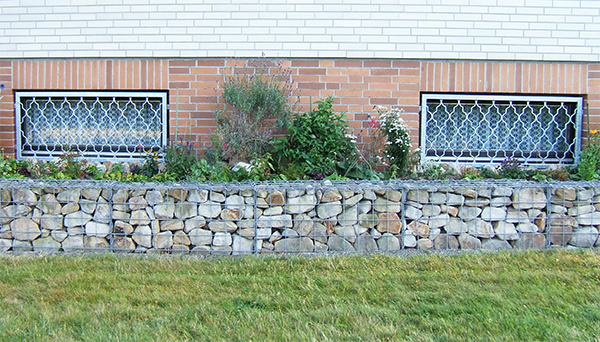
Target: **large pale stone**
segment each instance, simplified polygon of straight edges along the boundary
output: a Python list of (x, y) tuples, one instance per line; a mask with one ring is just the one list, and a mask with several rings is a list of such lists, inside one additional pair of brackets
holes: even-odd
[(328, 241), (329, 251), (346, 252), (355, 252), (355, 250), (351, 243), (342, 237), (337, 235), (333, 235), (329, 237)]
[(225, 202), (225, 195), (219, 192), (215, 191), (211, 191), (209, 196), (210, 200), (211, 201), (221, 203)]
[(82, 211), (89, 214), (93, 214), (96, 209), (97, 203), (93, 201), (82, 199), (79, 204), (80, 204), (81, 208)]
[(567, 244), (577, 247), (584, 248), (588, 248), (593, 247), (598, 237), (599, 233), (598, 229), (594, 227), (586, 227), (580, 228), (574, 230), (571, 238)]
[(146, 210), (136, 210), (131, 212), (130, 221), (128, 222), (132, 225), (149, 225), (151, 221)]
[(516, 209), (520, 210), (534, 208), (540, 209), (545, 208), (547, 203), (547, 199), (543, 189), (539, 188), (522, 188), (520, 189), (514, 189), (511, 199), (513, 203), (512, 202), (512, 206)]
[(567, 188), (558, 188), (554, 189), (553, 193), (555, 194), (558, 199), (569, 201), (574, 201), (576, 198), (576, 192), (575, 188), (569, 187), (565, 187)]
[(447, 196), (447, 200), (446, 205), (451, 206), (461, 206), (464, 204), (465, 200), (464, 196), (460, 195), (452, 194), (448, 194)]
[(402, 194), (400, 191), (394, 190), (387, 190), (385, 193), (385, 197), (388, 201), (393, 202), (400, 202), (402, 199)]
[(580, 206), (575, 206), (571, 208), (570, 207), (567, 211), (568, 216), (575, 216), (587, 214), (591, 213), (595, 211), (595, 207), (592, 205), (584, 205)]
[(409, 220), (416, 220), (420, 219), (423, 215), (423, 213), (421, 210), (409, 205), (406, 205), (404, 209), (404, 214), (406, 219)]
[[(175, 204), (172, 202), (165, 202), (156, 205), (152, 208), (154, 208), (154, 214), (157, 219), (170, 219), (174, 217), (175, 209)], [(186, 208), (189, 209), (194, 209), (192, 208)], [(194, 213), (195, 217), (196, 213)]]
[(353, 225), (358, 223), (358, 209), (355, 205), (350, 207), (346, 207), (344, 211), (340, 214), (337, 217), (337, 221), (342, 225)]
[(508, 250), (512, 249), (512, 247), (508, 242), (504, 240), (495, 239), (491, 239), (482, 243), (482, 244), (481, 248), (485, 250)]
[(440, 214), (436, 216), (430, 217), (427, 221), (430, 228), (440, 228), (446, 225), (450, 222), (450, 216), (446, 213), (442, 214)]
[(51, 236), (55, 241), (60, 242), (64, 241), (68, 236), (68, 234), (66, 231), (62, 230), (54, 230), (56, 231), (51, 231)]
[(470, 221), (474, 220), (479, 216), (482, 211), (483, 210), (477, 207), (462, 207), (459, 211), (458, 216), (464, 220), (465, 221)]
[(78, 202), (80, 198), (81, 194), (81, 190), (79, 189), (69, 189), (71, 190), (66, 190), (61, 192), (56, 195), (56, 199), (60, 202), (62, 203), (73, 202)]
[(287, 238), (279, 240), (274, 243), (274, 250), (277, 252), (314, 252), (314, 241), (307, 237), (294, 237), (292, 238)]
[(182, 189), (172, 189), (167, 192), (167, 195), (179, 201), (182, 201), (186, 199), (188, 195), (188, 190)]
[(321, 204), (317, 206), (317, 214), (319, 218), (324, 219), (330, 218), (342, 213), (343, 209), (341, 202), (337, 201), (333, 202)]
[(125, 237), (115, 237), (113, 240), (113, 250), (121, 252), (132, 252), (134, 251), (136, 247), (135, 242), (131, 239), (133, 238)]
[(43, 229), (50, 230), (55, 230), (62, 229), (63, 227), (63, 217), (58, 215), (42, 215), (40, 218), (40, 224)]
[(482, 210), (480, 218), (486, 221), (504, 221), (506, 218), (506, 211), (504, 208), (494, 207), (486, 207)]
[(245, 207), (244, 197), (237, 195), (233, 195), (228, 197), (227, 197), (225, 201), (225, 209), (236, 210), (243, 210)]
[(475, 237), (468, 234), (461, 234), (458, 238), (459, 244), (461, 249), (480, 249), (481, 247), (481, 241)]
[(429, 193), (425, 190), (410, 190), (412, 191), (408, 191), (406, 198), (407, 201), (409, 201), (421, 203), (428, 203), (429, 201)]
[[(254, 240), (245, 238), (238, 235), (234, 235), (231, 246), (232, 246), (232, 255), (247, 254), (252, 254), (254, 251)], [(258, 240), (257, 243), (262, 244), (262, 240)]]
[(107, 224), (97, 222), (93, 221), (91, 221), (85, 224), (85, 234), (89, 236), (106, 237), (110, 232), (110, 226)]
[(302, 215), (296, 215), (293, 222), (293, 229), (298, 232), (299, 236), (306, 236), (310, 234), (313, 230), (315, 222), (313, 221), (311, 217), (305, 214), (300, 214)]
[(407, 228), (414, 234), (412, 235), (418, 236), (423, 238), (428, 237), (429, 233), (429, 226), (421, 222), (417, 221), (412, 221), (411, 223), (407, 225)]
[(163, 203), (164, 201), (163, 196), (160, 191), (155, 190), (151, 190), (146, 192), (145, 197), (147, 204), (151, 206), (155, 206), (157, 204)]
[(195, 203), (186, 202), (182, 202), (177, 204), (176, 204), (174, 212), (175, 217), (179, 219), (185, 219), (197, 216), (198, 209), (198, 205)]
[(379, 224), (379, 222), (378, 215), (374, 214), (361, 213), (358, 218), (359, 220), (359, 224), (364, 227), (368, 228), (372, 228)]
[(446, 193), (435, 192), (430, 194), (429, 202), (432, 204), (446, 204), (447, 198), (448, 198)]
[(111, 218), (111, 210), (109, 204), (105, 203), (99, 203), (97, 206), (93, 216), (93, 220), (97, 222), (105, 223), (109, 223)]
[(529, 233), (525, 234), (521, 234), (520, 238), (516, 241), (515, 248), (524, 249), (534, 248), (539, 249), (546, 247), (546, 239), (543, 234), (535, 233)]
[(226, 232), (216, 232), (214, 235), (212, 245), (215, 246), (230, 246), (232, 243), (232, 237), (230, 233)]
[(153, 238), (153, 244), (154, 248), (159, 249), (168, 249), (172, 247), (173, 243), (173, 235), (171, 231), (165, 231), (154, 235)]
[(41, 235), (41, 231), (37, 223), (29, 218), (18, 218), (10, 223), (10, 228), (12, 233), (12, 237), (17, 240), (31, 241), (35, 239)]
[(240, 220), (244, 217), (244, 213), (242, 209), (223, 209), (220, 216), (223, 220), (236, 221)]
[(191, 240), (189, 239), (188, 235), (183, 232), (182, 230), (179, 230), (175, 232), (173, 236), (173, 241), (174, 245), (181, 245), (188, 246), (191, 244)]
[(334, 189), (330, 190), (326, 190), (323, 194), (321, 198), (321, 203), (325, 203), (341, 201), (343, 197), (338, 190)]
[(586, 226), (596, 225), (600, 225), (600, 212), (592, 212), (594, 213), (590, 213), (577, 216), (577, 220), (579, 224), (579, 225)]
[(405, 233), (402, 237), (402, 243), (405, 248), (412, 248), (417, 247), (417, 240), (415, 236), (408, 230), (409, 231), (405, 231)]
[(336, 235), (344, 237), (348, 241), (353, 243), (356, 240), (357, 234), (355, 227), (351, 226), (341, 226), (337, 225), (333, 227), (333, 228)]
[(538, 231), (539, 229), (539, 227), (532, 223), (529, 222), (525, 223), (520, 223), (516, 226), (516, 230), (522, 233), (534, 233)]
[(493, 223), (494, 227), (494, 231), (497, 237), (502, 240), (518, 240), (519, 236), (514, 224), (502, 221), (497, 221)]
[(143, 226), (138, 226), (133, 233), (132, 238), (136, 243), (137, 244), (142, 246), (146, 248), (152, 248), (152, 232), (150, 227), (145, 225), (141, 225)]
[(196, 228), (188, 232), (188, 236), (192, 245), (200, 246), (201, 245), (210, 245), (212, 242), (213, 237), (211, 231), (202, 229), (198, 229)]
[(530, 222), (529, 219), (527, 212), (514, 209), (515, 208), (508, 208), (506, 218), (506, 222), (513, 223), (525, 223)]
[(268, 208), (263, 211), (262, 215), (265, 216), (281, 215), (283, 212), (283, 207), (281, 206), (274, 206), (269, 208)]
[(363, 197), (363, 195), (361, 194), (357, 194), (355, 195), (344, 199), (343, 203), (347, 206), (355, 205), (356, 204), (360, 202)]
[(262, 216), (258, 218), (257, 222), (257, 227), (264, 228), (274, 228), (293, 227), (292, 216), (288, 214), (283, 215), (267, 216)]
[(179, 220), (167, 220), (165, 221), (161, 221), (160, 223), (160, 227), (161, 231), (176, 231), (183, 230), (184, 226), (184, 225), (183, 221)]
[[(379, 213), (377, 228), (377, 230), (381, 233), (400, 234), (402, 227), (402, 222), (399, 217), (396, 213)], [(364, 228), (366, 226), (361, 224)]]
[(221, 204), (217, 202), (211, 201), (207, 201), (207, 202), (199, 204), (198, 209), (198, 215), (200, 215), (206, 218), (215, 218), (219, 216), (221, 212)]
[(455, 236), (449, 235), (440, 235), (435, 238), (434, 243), (434, 249), (439, 250), (444, 250), (449, 249), (454, 250), (459, 248), (459, 244), (458, 240)]
[(62, 247), (65, 252), (67, 252), (80, 251), (84, 249), (84, 242), (83, 235), (73, 235), (66, 237), (62, 242)]
[(564, 246), (570, 241), (572, 237), (573, 227), (566, 225), (559, 226), (551, 226), (549, 230), (549, 240), (552, 245)]
[(41, 195), (39, 207), (45, 215), (46, 214), (54, 215), (59, 214), (61, 213), (62, 207), (53, 194), (46, 194), (42, 196)]
[[(62, 207), (61, 212), (63, 214), (68, 214), (79, 211), (80, 209), (80, 207), (78, 203), (67, 203)], [(82, 212), (89, 213), (88, 211), (84, 211)]]
[(184, 229), (185, 232), (188, 233), (192, 230), (197, 228), (201, 228), (205, 226), (206, 224), (206, 219), (202, 216), (196, 216), (185, 220)]
[(591, 200), (594, 194), (594, 190), (592, 189), (581, 189), (577, 191), (577, 200), (579, 200), (581, 202), (586, 202)]
[(221, 221), (210, 221), (208, 225), (209, 229), (214, 232), (234, 232), (238, 229), (237, 225), (233, 222), (229, 221), (225, 222)]
[(93, 202), (97, 201), (98, 197), (100, 196), (101, 190), (102, 189), (92, 188), (85, 188), (81, 190), (81, 195), (86, 199)]
[(103, 250), (107, 250), (111, 247), (110, 246), (109, 242), (104, 237), (90, 236), (84, 236), (84, 247), (87, 249)]
[(447, 234), (452, 235), (460, 235), (460, 234), (468, 232), (469, 227), (468, 226), (465, 222), (459, 219), (455, 218), (451, 218), (447, 225), (444, 227), (447, 233)]
[[(33, 241), (32, 243), (34, 251), (39, 252), (45, 252), (52, 253), (57, 252), (59, 251), (61, 247), (61, 243), (56, 241), (56, 240), (51, 237), (47, 237), (45, 238), (40, 238)], [(2, 244), (0, 243), (0, 251), (2, 251)], [(2, 240), (0, 240), (1, 243)]]
[(401, 245), (399, 237), (397, 237), (389, 233), (385, 233), (377, 240), (377, 244), (379, 251), (384, 252), (395, 252), (400, 250), (401, 249)]
[(3, 224), (10, 222), (13, 218), (17, 217), (26, 216), (30, 212), (31, 208), (28, 206), (20, 204), (15, 205), (9, 205), (5, 207), (0, 210), (1, 222)]
[(124, 189), (118, 189), (117, 191), (113, 193), (112, 198), (113, 203), (126, 203), (128, 199), (129, 195), (128, 191)]
[(199, 203), (203, 203), (207, 201), (208, 199), (208, 190), (201, 190), (193, 189), (188, 192), (187, 201), (190, 202)]
[(359, 235), (354, 244), (354, 246), (357, 252), (362, 253), (372, 253), (376, 251), (377, 251), (377, 245), (372, 235)]
[(490, 201), (490, 206), (495, 207), (504, 207), (510, 205), (512, 202), (509, 197), (493, 197)]
[(92, 216), (89, 214), (85, 213), (81, 211), (77, 211), (79, 212), (76, 212), (65, 215), (64, 220), (64, 225), (67, 227), (83, 226), (84, 225), (88, 222), (92, 220)]
[(427, 238), (423, 238), (418, 240), (417, 241), (417, 248), (421, 250), (432, 249), (433, 247), (433, 242), (431, 239)]
[(126, 222), (119, 220), (118, 220), (114, 222), (113, 228), (113, 232), (117, 235), (129, 235), (129, 234), (133, 233), (134, 229), (132, 225)]
[(148, 206), (148, 203), (144, 196), (134, 196), (136, 197), (131, 197), (129, 200), (129, 209), (133, 210), (137, 210), (144, 209)]
[(421, 208), (423, 216), (427, 217), (436, 216), (440, 214), (441, 212), (441, 208), (439, 205), (435, 205), (427, 204)]
[(467, 223), (468, 227), (469, 227), (468, 232), (470, 235), (481, 238), (485, 238), (487, 239), (492, 238), (495, 234), (491, 223), (480, 219), (476, 219), (478, 220), (471, 221)]
[(378, 212), (393, 212), (397, 213), (401, 211), (401, 206), (399, 203), (391, 202), (383, 198), (379, 197), (374, 201), (373, 205), (373, 209)]

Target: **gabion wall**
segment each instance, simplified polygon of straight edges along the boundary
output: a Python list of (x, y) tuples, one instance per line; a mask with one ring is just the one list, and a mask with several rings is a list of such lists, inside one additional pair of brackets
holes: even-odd
[(406, 182), (321, 182), (222, 184), (133, 184), (87, 181), (52, 181), (9, 180), (0, 182), (1, 203), (0, 218), (0, 251), (59, 251), (173, 252), (209, 254), (372, 252), (395, 252), (405, 249), (431, 250), (541, 248), (572, 246), (587, 248), (600, 245), (598, 229), (600, 225), (600, 183), (540, 183), (516, 181)]

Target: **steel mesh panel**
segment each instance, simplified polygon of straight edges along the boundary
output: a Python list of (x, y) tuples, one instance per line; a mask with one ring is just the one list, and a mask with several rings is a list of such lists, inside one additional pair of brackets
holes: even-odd
[(458, 162), (476, 164), (492, 164), (499, 163), (508, 158), (518, 159), (527, 165), (573, 164), (577, 158), (580, 146), (581, 126), (580, 122), (582, 102), (581, 98), (542, 98), (506, 96), (440, 95), (427, 94), (423, 96), (422, 133), (422, 159), (437, 162)]
[(19, 129), (17, 143), (19, 157), (35, 157), (41, 159), (50, 159), (58, 157), (66, 151), (78, 152), (90, 159), (131, 159), (140, 157), (140, 144), (144, 150), (158, 150), (166, 144), (166, 93), (133, 93), (129, 94), (119, 93), (80, 94), (74, 93), (44, 93), (26, 92), (17, 94), (17, 125)]

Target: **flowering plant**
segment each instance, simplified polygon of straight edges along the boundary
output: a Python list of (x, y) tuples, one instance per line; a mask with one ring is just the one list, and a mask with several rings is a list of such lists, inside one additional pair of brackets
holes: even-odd
[(376, 109), (379, 116), (379, 121), (372, 120), (371, 125), (377, 125), (379, 136), (385, 140), (382, 159), (387, 159), (390, 167), (397, 170), (398, 174), (402, 175), (406, 174), (410, 154), (411, 142), (409, 134), (409, 128), (401, 117), (403, 110), (396, 108), (387, 109), (389, 108), (377, 105)]
[(575, 177), (582, 180), (595, 180), (600, 179), (600, 137), (597, 130), (595, 129), (589, 132), (588, 143), (585, 149), (580, 153), (580, 158)]

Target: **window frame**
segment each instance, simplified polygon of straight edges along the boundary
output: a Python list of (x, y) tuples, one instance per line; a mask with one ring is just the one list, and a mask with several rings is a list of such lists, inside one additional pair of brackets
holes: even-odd
[[(584, 97), (575, 95), (516, 95), (501, 94), (445, 93), (422, 93), (420, 107), (420, 149), (422, 163), (455, 163), (474, 166), (497, 165), (510, 154), (522, 161), (525, 157), (526, 165), (536, 167), (547, 167), (551, 165), (577, 165), (581, 148), (581, 143), (584, 105)], [(535, 158), (531, 156), (532, 151), (527, 151), (531, 155), (527, 156), (524, 151), (508, 150), (494, 150), (502, 152), (496, 153), (495, 158), (490, 155), (489, 150), (484, 149), (476, 150), (478, 154), (475, 158), (469, 153), (461, 152), (458, 156), (454, 151), (452, 157), (448, 157), (444, 154), (440, 155), (436, 153), (433, 157), (428, 155), (427, 142), (427, 128), (428, 100), (478, 101), (519, 102), (527, 103), (528, 107), (532, 103), (571, 103), (575, 105), (574, 112), (569, 116), (574, 117), (573, 124), (573, 142), (568, 145), (573, 145), (572, 158), (563, 157), (559, 159), (566, 159), (570, 162), (563, 162), (558, 159)], [(556, 152), (552, 151), (544, 151), (545, 153)]]
[[(141, 145), (144, 150), (158, 151), (168, 143), (168, 122), (169, 98), (168, 91), (90, 91), (84, 90), (80, 91), (72, 90), (63, 91), (59, 90), (25, 90), (23, 91), (15, 91), (15, 152), (17, 159), (35, 158), (39, 160), (52, 160), (64, 153), (63, 146), (56, 144), (47, 146), (52, 146), (52, 150), (32, 149), (24, 148), (26, 139), (23, 135), (27, 134), (23, 128), (23, 114), (22, 99), (40, 97), (52, 99), (57, 98), (77, 98), (81, 100), (87, 98), (95, 98), (100, 101), (104, 100), (113, 101), (117, 98), (127, 98), (132, 99), (143, 98), (155, 100), (160, 98), (160, 146)], [(125, 161), (130, 160), (137, 160), (143, 157), (142, 153), (132, 153), (132, 145), (116, 144), (112, 145), (97, 145), (100, 149), (88, 150), (78, 145), (68, 146), (68, 148), (76, 147), (75, 152), (79, 152), (81, 156), (87, 159), (96, 161), (115, 160)], [(139, 152), (139, 146), (135, 146), (135, 150)]]

